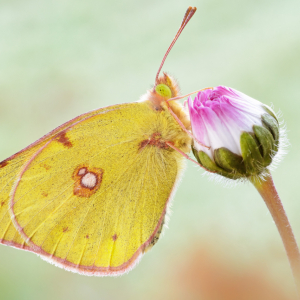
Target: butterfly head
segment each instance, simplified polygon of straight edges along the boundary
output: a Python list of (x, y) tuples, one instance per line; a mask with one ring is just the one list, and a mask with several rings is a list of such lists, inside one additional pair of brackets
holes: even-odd
[[(150, 102), (153, 109), (161, 111), (166, 104), (167, 100), (172, 98), (177, 97), (181, 94), (180, 93), (179, 87), (176, 80), (168, 74), (164, 72), (163, 73), (163, 74), (159, 76), (155, 83), (154, 87), (147, 91), (147, 93), (141, 97), (140, 101), (148, 101)], [(172, 104), (176, 102), (178, 101), (172, 101)]]
[(176, 80), (166, 73), (164, 72), (157, 80), (153, 90), (153, 93), (157, 95), (158, 97), (162, 97), (165, 100), (176, 97), (179, 95), (179, 88), (177, 83)]
[[(159, 76), (155, 83), (154, 87), (147, 91), (147, 93), (141, 97), (140, 101), (149, 101), (149, 102), (154, 110), (160, 111), (166, 109), (166, 104), (167, 100), (175, 97), (179, 96), (180, 93), (177, 81), (168, 74), (164, 72), (163, 75)], [(169, 105), (174, 105), (172, 104), (178, 101), (171, 101)]]

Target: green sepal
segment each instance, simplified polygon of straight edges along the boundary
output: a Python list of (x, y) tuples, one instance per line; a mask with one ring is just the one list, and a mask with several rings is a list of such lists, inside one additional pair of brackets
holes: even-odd
[(277, 121), (278, 125), (279, 125), (278, 119), (277, 118), (274, 112), (267, 106), (263, 104), (262, 105), (263, 109)]
[(228, 172), (235, 173), (239, 173), (240, 176), (245, 175), (246, 171), (245, 166), (243, 162), (243, 158), (224, 147), (220, 148), (219, 148), (214, 151), (214, 157), (217, 165)]
[(242, 175), (236, 173), (228, 172), (219, 167), (204, 151), (198, 151), (192, 147), (192, 150), (194, 155), (199, 163), (200, 164), (205, 168), (210, 171), (231, 179), (236, 179), (242, 177)]
[(193, 143), (191, 147), (191, 148), (194, 155), (198, 162), (201, 164), (201, 163), (198, 157), (198, 151), (194, 148)]
[(253, 128), (254, 133), (260, 144), (260, 145), (262, 152), (263, 162), (263, 166), (267, 166), (271, 163), (275, 148), (275, 142), (273, 137), (269, 130), (261, 126), (254, 125)]
[(259, 149), (259, 146), (256, 141), (254, 134), (253, 134), (246, 132), (242, 132), (240, 139), (240, 142), (242, 155), (246, 169), (246, 174), (247, 176), (254, 175), (261, 173), (263, 165), (263, 159)]
[(275, 118), (268, 114), (263, 114), (262, 117), (262, 121), (263, 125), (265, 125), (268, 130), (269, 128), (269, 130), (273, 136), (275, 142), (275, 146), (274, 150), (276, 151), (278, 150), (279, 134), (279, 125), (276, 119)]

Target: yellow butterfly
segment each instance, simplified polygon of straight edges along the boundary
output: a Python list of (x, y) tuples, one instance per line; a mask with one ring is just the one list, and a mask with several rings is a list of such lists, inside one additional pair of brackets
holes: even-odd
[(0, 243), (37, 253), (47, 260), (60, 267), (83, 274), (100, 276), (121, 274), (131, 269), (138, 261), (142, 254), (156, 243), (161, 233), (168, 207), (184, 166), (184, 157), (190, 150), (192, 142), (189, 119), (176, 99), (180, 98), (176, 81), (166, 73), (159, 77), (160, 71), (169, 52), (183, 29), (197, 9), (189, 7), (178, 32), (166, 53), (156, 77), (154, 88), (148, 91), (138, 102), (114, 105), (84, 114), (62, 125), (21, 151), (0, 163)]

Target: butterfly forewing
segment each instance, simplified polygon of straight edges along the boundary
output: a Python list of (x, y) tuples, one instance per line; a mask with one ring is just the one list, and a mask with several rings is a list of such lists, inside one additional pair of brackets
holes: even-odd
[(24, 163), (28, 158), (28, 157), (34, 153), (34, 148), (32, 152), (25, 155), (20, 155), (14, 159), (12, 163), (9, 161), (4, 161), (0, 167), (0, 176), (1, 180), (0, 185), (0, 242), (4, 244), (8, 244), (17, 247), (23, 248), (27, 248), (28, 246), (13, 225), (11, 219), (9, 212), (9, 196), (16, 177)]
[[(59, 133), (73, 124), (96, 114), (103, 113), (108, 110), (106, 108), (84, 114), (69, 121), (55, 129), (37, 141), (16, 154), (1, 162), (0, 163), (0, 243), (10, 245), (19, 248), (26, 249), (28, 250), (29, 246), (20, 235), (13, 224), (9, 212), (9, 200), (11, 191), (16, 179), (20, 173), (22, 168), (38, 150)], [(109, 109), (114, 109), (117, 107), (112, 105)]]

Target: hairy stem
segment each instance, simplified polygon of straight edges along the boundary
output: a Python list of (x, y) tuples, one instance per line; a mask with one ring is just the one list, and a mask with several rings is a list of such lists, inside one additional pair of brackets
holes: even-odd
[(257, 178), (251, 178), (250, 180), (256, 188), (262, 197), (266, 204), (271, 214), (279, 232), (285, 248), (290, 264), (294, 278), (298, 294), (298, 299), (300, 296), (300, 253), (290, 224), (274, 184), (270, 172), (264, 181)]

